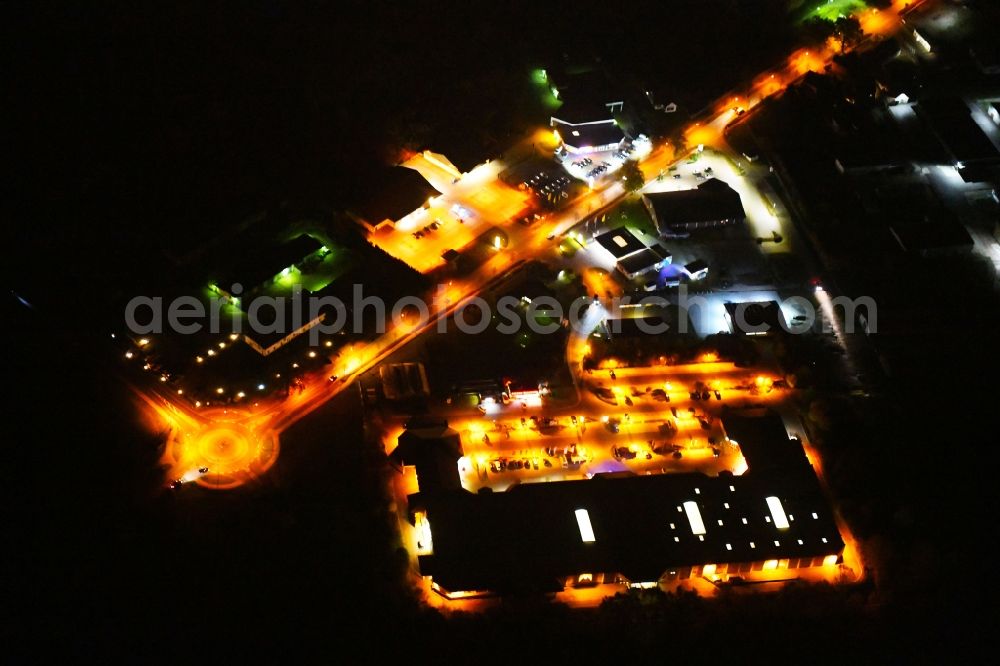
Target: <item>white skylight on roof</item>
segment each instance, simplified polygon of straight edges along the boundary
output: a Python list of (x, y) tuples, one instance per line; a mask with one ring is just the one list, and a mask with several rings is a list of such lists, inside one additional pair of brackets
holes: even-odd
[(578, 525), (582, 542), (586, 543), (595, 542), (595, 538), (588, 511), (587, 509), (575, 509), (575, 515)]
[(774, 496), (766, 497), (766, 501), (775, 525), (780, 530), (786, 529), (790, 526), (779, 498)]
[(706, 529), (697, 503), (693, 501), (688, 501), (683, 503), (683, 507), (689, 521), (692, 533), (696, 535), (701, 535), (706, 533)]
[(627, 242), (621, 235), (617, 235), (612, 237), (613, 242), (621, 248), (627, 247)]

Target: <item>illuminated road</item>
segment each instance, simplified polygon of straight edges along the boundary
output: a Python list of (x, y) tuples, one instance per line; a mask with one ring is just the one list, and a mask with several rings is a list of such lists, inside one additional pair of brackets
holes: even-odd
[[(441, 228), (420, 239), (413, 238), (412, 229), (398, 230), (372, 241), (425, 273), (441, 265), (440, 254), (447, 249), (459, 249), (491, 226), (503, 226), (511, 241), (468, 277), (443, 285), (446, 299), (428, 298), (431, 319), (423, 326), (405, 322), (393, 323), (380, 338), (332, 359), (336, 382), (327, 381), (328, 372), (303, 378), (302, 386), (283, 401), (274, 398), (240, 406), (202, 411), (157, 386), (139, 392), (152, 428), (168, 427), (170, 434), (163, 461), (169, 468), (169, 478), (213, 488), (232, 488), (265, 473), (277, 459), (279, 433), (346, 388), (355, 376), (374, 367), (389, 355), (527, 260), (547, 255), (561, 236), (585, 218), (622, 200), (627, 195), (620, 181), (603, 182), (567, 207), (528, 229), (511, 222), (526, 209), (527, 195), (500, 183), (495, 176), (505, 167), (500, 160), (480, 167), (455, 183), (452, 172), (432, 162), (418, 165), (444, 191), (428, 212), (428, 223), (440, 217)], [(723, 178), (731, 172), (731, 153), (722, 138), (725, 126), (738, 115), (736, 109), (750, 109), (768, 96), (776, 94), (808, 71), (822, 71), (836, 51), (833, 44), (822, 49), (795, 51), (780, 69), (762, 73), (744, 91), (733, 91), (720, 98), (712, 115), (691, 124), (684, 133), (686, 147), (679, 151), (669, 144), (656, 146), (640, 164), (652, 187), (656, 176), (701, 145), (717, 148), (721, 156), (715, 168)], [(751, 185), (734, 185), (749, 203), (750, 224), (756, 233), (764, 235), (780, 222)], [(860, 18), (869, 31), (885, 35), (900, 29), (898, 14), (905, 4), (896, 1), (891, 10), (866, 14)], [(572, 347), (583, 343), (577, 338), (566, 352), (571, 362), (579, 350)], [(581, 386), (584, 400), (596, 400)]]

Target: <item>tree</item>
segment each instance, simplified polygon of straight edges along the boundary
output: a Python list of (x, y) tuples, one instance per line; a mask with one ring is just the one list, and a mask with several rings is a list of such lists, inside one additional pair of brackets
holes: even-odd
[(839, 17), (834, 24), (834, 31), (841, 44), (841, 51), (856, 45), (861, 41), (863, 34), (859, 20), (853, 17)]
[(825, 19), (815, 17), (809, 19), (802, 24), (802, 31), (807, 43), (816, 45), (825, 43), (829, 38), (835, 34), (835, 26)]
[(636, 192), (644, 186), (645, 182), (645, 178), (638, 164), (635, 160), (628, 160), (623, 163), (621, 170), (622, 178), (626, 190), (630, 192)]

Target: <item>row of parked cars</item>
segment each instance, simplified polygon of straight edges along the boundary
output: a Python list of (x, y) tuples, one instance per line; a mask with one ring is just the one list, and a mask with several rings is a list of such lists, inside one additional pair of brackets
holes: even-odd
[(602, 173), (609, 169), (610, 165), (607, 161), (602, 161), (599, 165), (590, 170), (587, 174), (588, 177), (593, 177)]
[(439, 219), (435, 219), (434, 221), (420, 229), (416, 231), (412, 234), (414, 238), (419, 239), (423, 237), (424, 235), (428, 235), (440, 228), (442, 221)]
[(538, 458), (528, 459), (517, 459), (500, 458), (490, 461), (489, 468), (492, 473), (500, 473), (510, 471), (529, 470), (533, 469), (538, 470), (541, 465), (546, 468), (552, 468), (552, 463), (547, 459), (541, 459), (541, 463)]

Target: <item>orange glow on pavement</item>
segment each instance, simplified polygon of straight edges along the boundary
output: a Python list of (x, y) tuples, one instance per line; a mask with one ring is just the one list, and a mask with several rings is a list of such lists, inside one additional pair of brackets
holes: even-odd
[(818, 51), (815, 49), (802, 49), (794, 53), (789, 59), (789, 67), (796, 75), (803, 75), (810, 71), (820, 73), (829, 61), (833, 54), (829, 49)]
[[(700, 145), (714, 147), (722, 144), (722, 133), (720, 129), (714, 125), (710, 125), (701, 123), (697, 123), (685, 131), (684, 138), (686, 145), (690, 148), (694, 149)], [(730, 110), (724, 113), (731, 113)]]

